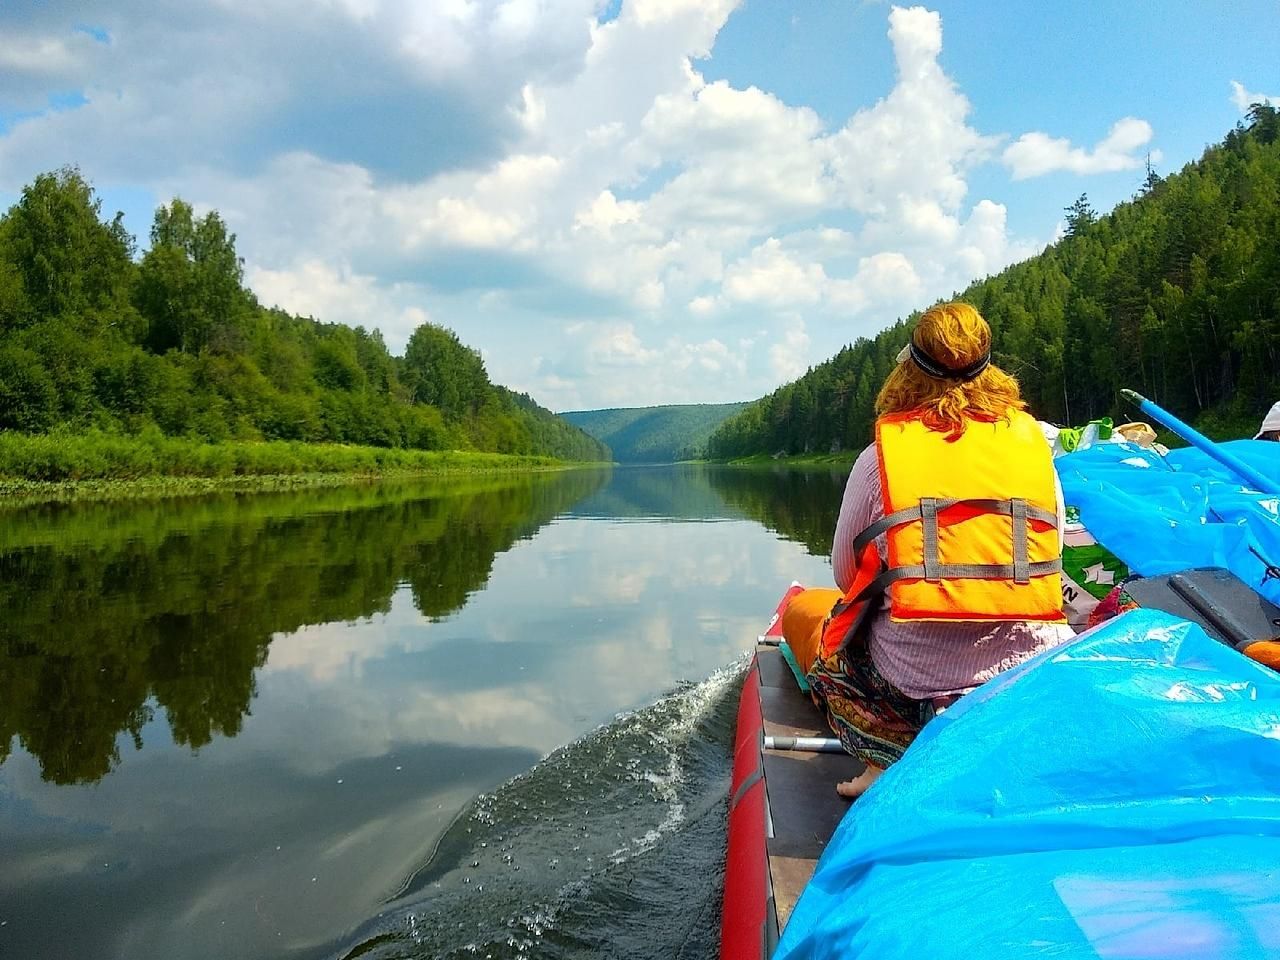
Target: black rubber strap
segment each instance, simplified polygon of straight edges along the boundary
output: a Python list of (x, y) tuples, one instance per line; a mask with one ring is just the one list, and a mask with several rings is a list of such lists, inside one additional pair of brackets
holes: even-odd
[(968, 381), (975, 378), (985, 370), (990, 363), (990, 350), (976, 361), (962, 368), (956, 369), (947, 367), (927, 353), (912, 340), (909, 346), (911, 358), (918, 368), (932, 378)]

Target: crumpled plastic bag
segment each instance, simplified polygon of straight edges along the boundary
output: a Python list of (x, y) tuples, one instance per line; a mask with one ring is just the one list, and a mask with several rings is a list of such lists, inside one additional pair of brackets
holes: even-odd
[(1060, 428), (1054, 442), (1054, 457), (1080, 450), (1087, 449), (1098, 443), (1112, 441), (1114, 430), (1112, 419), (1105, 417), (1089, 421), (1083, 428), (1068, 427)]
[[(1271, 602), (1280, 606), (1280, 578), (1267, 574), (1280, 563), (1280, 499), (1248, 489), (1224, 467), (1197, 448), (1174, 450), (1164, 457), (1131, 444), (1104, 444), (1055, 460), (1067, 506), (1078, 508), (1080, 521), (1098, 542), (1122, 560), (1132, 571), (1149, 577), (1197, 567), (1225, 567)], [(1246, 440), (1221, 445), (1266, 476), (1280, 477), (1280, 444)]]

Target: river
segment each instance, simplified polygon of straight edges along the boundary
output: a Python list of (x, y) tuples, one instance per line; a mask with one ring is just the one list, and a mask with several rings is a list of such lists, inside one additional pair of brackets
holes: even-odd
[(213, 958), (714, 957), (718, 935), (728, 757), (738, 685), (756, 634), (791, 579), (828, 585), (830, 541), (844, 478), (838, 471), (663, 467), (377, 484), (299, 492), (0, 510), (0, 957), (207, 960)]

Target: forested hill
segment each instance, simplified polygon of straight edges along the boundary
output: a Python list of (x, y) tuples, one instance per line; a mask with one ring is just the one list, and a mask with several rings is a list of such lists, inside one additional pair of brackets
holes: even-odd
[(234, 239), (216, 212), (199, 217), (180, 199), (156, 210), (149, 250), (140, 259), (119, 215), (104, 223), (93, 190), (74, 169), (38, 176), (0, 220), (0, 429), (31, 433), (96, 430), (128, 434), (152, 431), (213, 441), (274, 439), (335, 442), (432, 450), (465, 449), (594, 461), (610, 459), (605, 446), (525, 397), (490, 383), (480, 355), (445, 329), (425, 323), (412, 334), (402, 358), (391, 355), (379, 331), (321, 322), (262, 307), (245, 285)]
[(617, 408), (562, 413), (562, 417), (608, 445), (617, 461), (635, 463), (667, 463), (704, 456), (706, 440), (725, 419), (739, 412), (748, 405), (747, 403), (676, 405), (635, 408)]
[[(1268, 406), (1280, 397), (1280, 113), (1270, 106), (1254, 105), (1249, 120), (1178, 173), (1163, 179), (1151, 172), (1137, 196), (1099, 219), (1083, 196), (1068, 209), (1068, 235), (1039, 255), (971, 286), (955, 297), (974, 304), (993, 326), (995, 361), (1018, 377), (1034, 414), (1053, 423), (1078, 425), (1101, 415), (1133, 418), (1117, 394), (1121, 388), (1135, 389), (1219, 437), (1252, 435)], [(875, 397), (906, 338), (914, 314), (869, 340), (862, 339), (722, 424), (707, 444), (712, 457), (860, 448), (870, 441)]]

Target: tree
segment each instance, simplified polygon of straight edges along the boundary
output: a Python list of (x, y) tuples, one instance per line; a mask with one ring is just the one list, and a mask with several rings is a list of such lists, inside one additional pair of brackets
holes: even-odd
[(1096, 213), (1088, 202), (1087, 194), (1082, 193), (1076, 201), (1070, 206), (1065, 208), (1067, 228), (1067, 236), (1077, 236), (1097, 221)]
[(1148, 196), (1155, 192), (1162, 181), (1161, 177), (1157, 174), (1152, 163), (1150, 153), (1146, 155), (1145, 168), (1145, 173), (1144, 180), (1139, 192), (1139, 196)]
[(0, 430), (11, 429), (28, 432), (37, 432), (51, 427), (57, 418), (58, 398), (56, 387), (37, 355), (30, 351), (16, 346), (0, 346)]
[(456, 417), (478, 410), (491, 387), (479, 352), (464, 345), (453, 332), (429, 323), (420, 325), (410, 337), (401, 366), (402, 381), (410, 391), (413, 401), (438, 407), (446, 415)]
[(215, 211), (196, 221), (191, 205), (176, 198), (169, 206), (161, 206), (156, 212), (151, 234), (152, 246), (142, 261), (138, 304), (148, 322), (147, 346), (158, 353), (172, 348), (193, 354), (210, 344), (216, 334), (235, 327), (249, 304), (242, 284), (243, 266), (235, 250), (235, 238)]
[[(0, 310), (20, 315), (29, 320), (40, 317), (60, 317), (80, 323), (118, 308), (132, 278), (132, 239), (124, 229), (121, 213), (109, 225), (99, 221), (100, 202), (76, 168), (66, 167), (54, 173), (41, 174), (23, 191), (19, 200), (6, 217), (3, 252), (10, 265), (8, 271), (0, 272)], [(14, 273), (21, 280), (22, 294), (15, 290)]]
[(1266, 145), (1274, 143), (1280, 136), (1280, 109), (1270, 103), (1257, 102), (1251, 105), (1247, 114), (1250, 125), (1249, 132), (1260, 143)]

